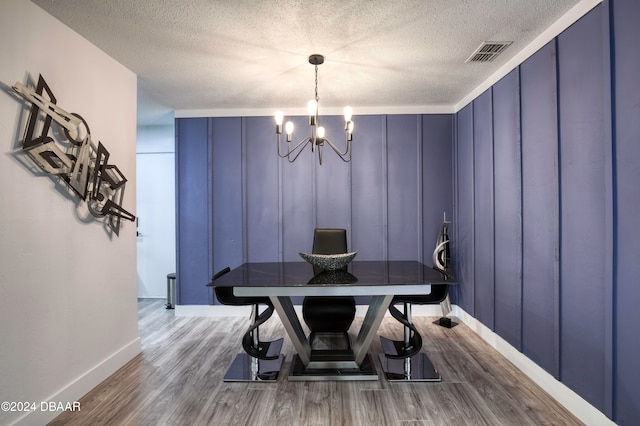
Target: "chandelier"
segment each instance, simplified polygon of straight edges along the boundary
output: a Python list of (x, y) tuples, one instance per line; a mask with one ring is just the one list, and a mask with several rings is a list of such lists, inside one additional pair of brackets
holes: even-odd
[(351, 161), (351, 146), (354, 124), (352, 120), (352, 108), (348, 106), (344, 108), (344, 112), (346, 144), (346, 148), (343, 152), (332, 142), (325, 136), (325, 127), (319, 126), (318, 119), (318, 66), (324, 62), (324, 56), (318, 54), (314, 54), (308, 57), (309, 63), (315, 67), (315, 98), (308, 102), (308, 110), (310, 130), (311, 135), (300, 141), (292, 148), (293, 123), (289, 121), (284, 124), (287, 142), (287, 148), (285, 154), (281, 149), (281, 138), (284, 116), (282, 111), (277, 111), (275, 115), (278, 155), (282, 158), (286, 158), (290, 162), (294, 162), (309, 144), (311, 147), (311, 152), (318, 151), (319, 164), (322, 165), (322, 149), (325, 143), (345, 162)]

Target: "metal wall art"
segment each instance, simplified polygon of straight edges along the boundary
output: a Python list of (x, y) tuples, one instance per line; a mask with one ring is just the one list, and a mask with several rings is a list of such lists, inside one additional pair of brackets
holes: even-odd
[[(56, 99), (43, 77), (40, 74), (35, 90), (17, 82), (12, 88), (16, 94), (32, 104), (22, 143), (22, 150), (43, 170), (48, 173), (55, 179), (62, 179), (76, 196), (85, 202), (90, 213), (96, 218), (105, 220), (105, 224), (115, 235), (119, 235), (121, 219), (135, 221), (135, 216), (122, 207), (126, 179), (117, 166), (109, 163), (110, 153), (99, 140), (97, 148), (92, 140), (89, 127), (84, 119), (76, 113), (69, 113), (56, 105)], [(58, 124), (63, 132), (51, 131), (57, 140), (50, 136), (52, 120)]]

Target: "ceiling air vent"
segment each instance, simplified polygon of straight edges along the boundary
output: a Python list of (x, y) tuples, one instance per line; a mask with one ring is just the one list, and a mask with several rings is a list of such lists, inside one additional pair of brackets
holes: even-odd
[(513, 42), (483, 42), (480, 46), (465, 62), (490, 62), (494, 60), (496, 56), (506, 49)]

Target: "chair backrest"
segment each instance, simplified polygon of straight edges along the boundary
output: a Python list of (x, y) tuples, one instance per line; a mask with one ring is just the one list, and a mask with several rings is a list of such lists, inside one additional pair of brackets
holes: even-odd
[[(312, 253), (317, 254), (334, 254), (347, 253), (347, 242), (346, 229), (330, 228), (315, 228), (314, 233), (314, 239)], [(313, 270), (315, 275), (316, 275), (324, 271), (321, 268), (314, 266)], [(342, 269), (346, 271), (346, 267)]]
[(215, 287), (215, 280), (230, 272), (230, 267), (226, 267), (215, 274), (212, 278), (210, 285), (214, 287), (216, 297), (221, 304), (236, 306), (243, 306), (261, 303), (270, 305), (270, 301), (268, 297), (238, 297), (233, 294), (233, 287)]
[(394, 297), (392, 302), (393, 304), (397, 303), (406, 302), (414, 304), (436, 304), (441, 302), (447, 297), (448, 291), (448, 285), (442, 285), (432, 285), (430, 294), (424, 295), (399, 295)]
[(312, 253), (317, 254), (332, 254), (347, 253), (347, 242), (346, 229), (326, 228), (316, 228), (314, 231), (314, 239)]

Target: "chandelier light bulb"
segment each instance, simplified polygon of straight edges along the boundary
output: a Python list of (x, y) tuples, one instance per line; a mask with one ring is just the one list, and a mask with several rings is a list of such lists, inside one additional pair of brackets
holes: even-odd
[(321, 139), (324, 139), (325, 135), (325, 128), (321, 126), (317, 128), (317, 137)]
[(277, 111), (275, 114), (275, 121), (278, 126), (282, 125), (284, 116), (282, 111)]
[(291, 135), (293, 132), (294, 125), (293, 122), (289, 121), (288, 121), (285, 126), (285, 131), (287, 135)]
[(308, 103), (308, 115), (311, 116), (315, 116), (317, 111), (317, 101), (312, 99)]
[(346, 106), (344, 109), (344, 118), (346, 122), (347, 122), (351, 121), (352, 115), (352, 109), (350, 106)]

